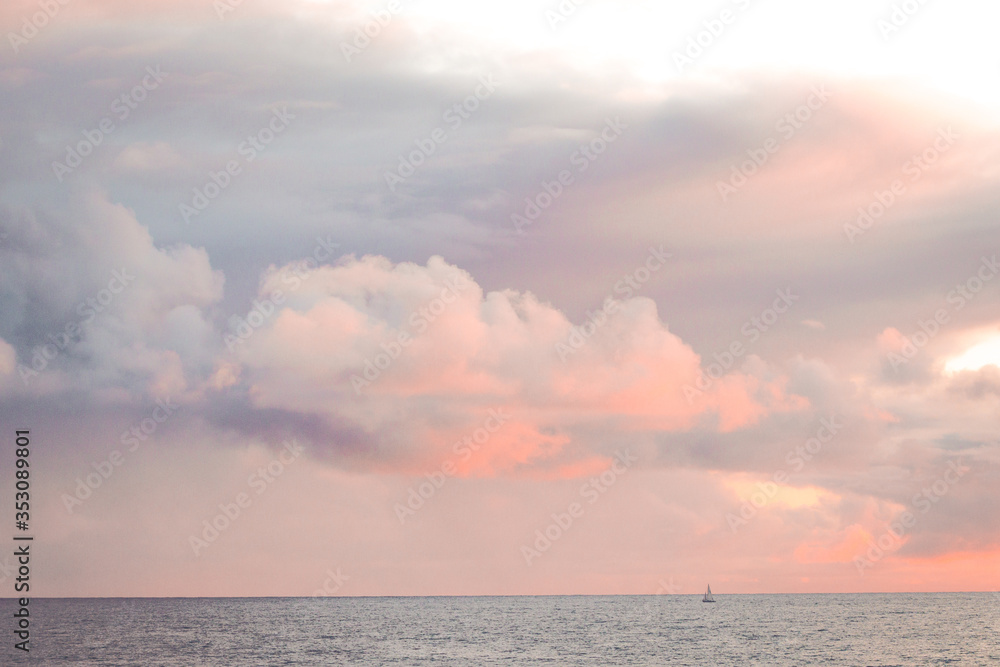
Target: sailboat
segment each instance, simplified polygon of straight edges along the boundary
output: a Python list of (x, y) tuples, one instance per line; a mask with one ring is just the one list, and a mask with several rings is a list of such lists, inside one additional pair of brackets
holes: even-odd
[(715, 601), (712, 595), (710, 585), (708, 585), (707, 590), (703, 598), (702, 602), (710, 603), (714, 603)]

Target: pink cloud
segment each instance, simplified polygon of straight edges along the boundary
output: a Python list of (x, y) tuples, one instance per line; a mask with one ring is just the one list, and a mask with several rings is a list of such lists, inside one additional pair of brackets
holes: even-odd
[(618, 310), (585, 336), (562, 313), (530, 294), (507, 290), (485, 293), (469, 274), (435, 256), (424, 266), (368, 256), (302, 272), (293, 265), (271, 269), (261, 285), (259, 300), (274, 299), (272, 314), (235, 351), (235, 361), (242, 366), (256, 407), (318, 414), (358, 424), (373, 435), (395, 423), (394, 446), (410, 460), (432, 466), (444, 446), (476, 428), (489, 407), (501, 405), (517, 416), (473, 462), (460, 467), (460, 475), (523, 473), (536, 466), (565, 473), (588, 470), (596, 452), (579, 440), (581, 429), (611, 425), (623, 432), (689, 431), (711, 415), (723, 433), (754, 425), (769, 414), (806, 409), (809, 401), (787, 393), (784, 378), (771, 372), (757, 359), (751, 372), (735, 372), (718, 380), (697, 402), (688, 401), (682, 389), (700, 374), (700, 357), (660, 321), (654, 301), (639, 297), (617, 302)]

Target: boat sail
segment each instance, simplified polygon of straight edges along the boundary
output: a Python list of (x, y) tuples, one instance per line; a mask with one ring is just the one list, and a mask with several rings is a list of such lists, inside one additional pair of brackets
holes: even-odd
[(703, 598), (702, 602), (711, 603), (715, 602), (714, 598), (713, 598), (711, 590), (710, 585), (708, 585), (707, 590)]

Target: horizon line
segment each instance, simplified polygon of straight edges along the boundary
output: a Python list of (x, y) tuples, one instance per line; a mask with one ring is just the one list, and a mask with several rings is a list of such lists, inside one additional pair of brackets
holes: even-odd
[[(30, 600), (101, 600), (124, 599), (293, 599), (328, 598), (348, 599), (357, 598), (468, 598), (491, 597), (670, 597), (692, 596), (700, 598), (705, 593), (662, 593), (568, 594), (441, 594), (419, 595), (257, 595), (235, 596), (27, 596)], [(999, 594), (998, 590), (967, 590), (965, 591), (886, 591), (844, 592), (780, 593), (718, 593), (713, 590), (713, 596), (746, 596), (769, 595), (773, 596), (814, 595), (882, 595), (899, 594), (904, 595), (977, 594)], [(19, 600), (17, 596), (0, 596), (3, 600)]]

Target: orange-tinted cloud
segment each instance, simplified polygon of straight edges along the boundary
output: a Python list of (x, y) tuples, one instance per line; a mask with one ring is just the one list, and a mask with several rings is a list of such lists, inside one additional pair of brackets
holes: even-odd
[(515, 472), (544, 462), (565, 471), (590, 469), (581, 462), (593, 459), (593, 448), (578, 441), (580, 429), (612, 424), (621, 432), (681, 431), (693, 428), (707, 415), (722, 433), (752, 426), (771, 413), (806, 409), (808, 401), (787, 392), (785, 379), (768, 371), (758, 359), (754, 369), (725, 376), (708, 388), (698, 401), (689, 401), (683, 390), (701, 373), (699, 356), (660, 321), (654, 301), (638, 297), (615, 303), (615, 312), (597, 326), (572, 324), (562, 313), (528, 293), (507, 290), (485, 293), (469, 274), (435, 256), (424, 266), (368, 256), (308, 270), (292, 265), (272, 269), (261, 285), (259, 300), (267, 314), (244, 339), (234, 340), (235, 359), (243, 366), (255, 406), (347, 419), (373, 434), (395, 422), (396, 440), (413, 460), (433, 464), (446, 444), (476, 429), (490, 407), (502, 406), (515, 416), (473, 462), (460, 466), (460, 474), (497, 474)]

